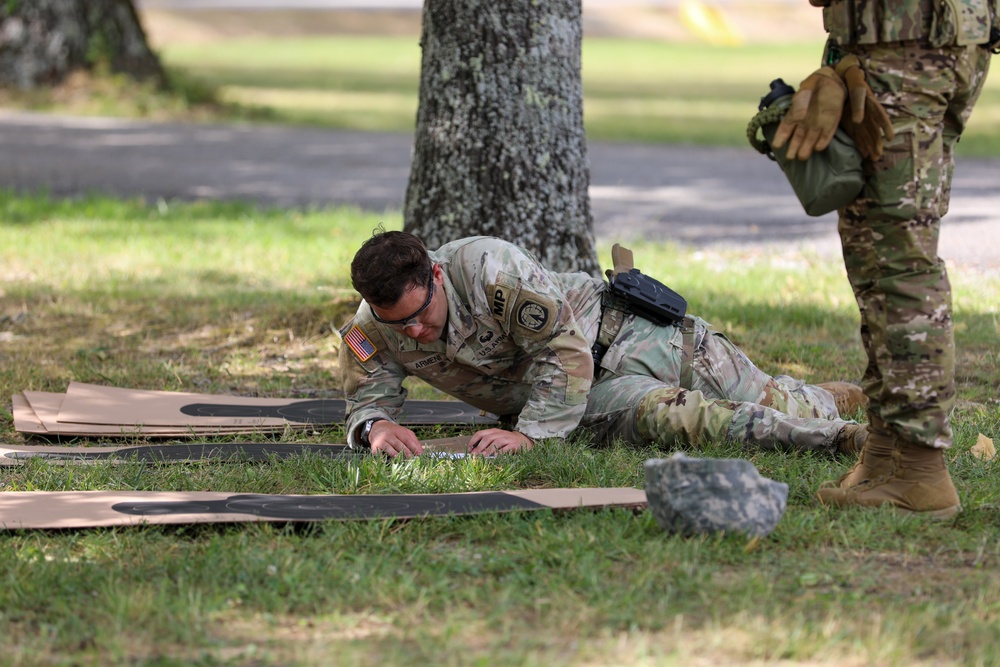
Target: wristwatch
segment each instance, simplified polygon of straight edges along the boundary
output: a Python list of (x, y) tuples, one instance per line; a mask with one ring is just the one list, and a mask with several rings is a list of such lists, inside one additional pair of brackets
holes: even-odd
[(382, 418), (373, 418), (363, 422), (362, 428), (359, 434), (359, 439), (361, 443), (370, 448), (371, 446), (369, 439), (370, 432), (372, 427), (375, 422), (385, 420)]

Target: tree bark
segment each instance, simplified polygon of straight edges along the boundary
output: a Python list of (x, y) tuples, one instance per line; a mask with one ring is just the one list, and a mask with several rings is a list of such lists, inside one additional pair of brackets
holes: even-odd
[(475, 235), (498, 236), (532, 251), (545, 266), (556, 271), (583, 271), (599, 276), (588, 190), (589, 171), (583, 122), (581, 66), (581, 0), (425, 0), (423, 14), (421, 83), (411, 171), (404, 206), (404, 227), (433, 248), (453, 239)]
[(0, 86), (28, 89), (59, 84), (71, 71), (105, 66), (112, 72), (126, 74), (138, 80), (150, 80), (162, 87), (166, 80), (160, 61), (150, 48), (131, 0), (0, 0)]

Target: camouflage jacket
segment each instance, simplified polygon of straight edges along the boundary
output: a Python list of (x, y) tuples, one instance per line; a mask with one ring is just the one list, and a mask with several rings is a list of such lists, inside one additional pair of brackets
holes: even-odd
[(841, 45), (869, 45), (908, 41), (918, 41), (933, 47), (956, 45), (985, 44), (989, 42), (991, 25), (997, 25), (997, 0), (809, 0), (815, 4), (822, 5), (824, 25), (831, 38)]
[(607, 284), (584, 273), (557, 273), (546, 270), (526, 251), (496, 238), (474, 237), (448, 243), (429, 255), (444, 270), (444, 293), (448, 300), (448, 319), (444, 339), (422, 344), (374, 320), (365, 301), (340, 333), (353, 344), (341, 344), (339, 361), (347, 404), (348, 443), (356, 447), (356, 431), (361, 422), (376, 417), (395, 419), (407, 394), (402, 381), (412, 375), (457, 398), (493, 414), (518, 416), (514, 428), (532, 438), (565, 436), (577, 426), (583, 416), (594, 373), (591, 349), (599, 329), (600, 297)]

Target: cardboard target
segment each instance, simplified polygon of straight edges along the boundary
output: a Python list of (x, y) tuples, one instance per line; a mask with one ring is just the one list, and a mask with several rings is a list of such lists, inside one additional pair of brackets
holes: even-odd
[(547, 509), (562, 510), (609, 507), (645, 508), (647, 499), (643, 490), (632, 488), (558, 489), (516, 490), (439, 494), (307, 495), (236, 494), (215, 492), (140, 492), (134, 491), (12, 492), (0, 493), (0, 527), (7, 530), (32, 529), (56, 529), (135, 525), (246, 522), (308, 522), (324, 520), (364, 520), (394, 518), (414, 518)]
[[(190, 393), (127, 389), (71, 382), (58, 413), (59, 423), (106, 424), (152, 427), (161, 426), (181, 426), (281, 427), (291, 424), (336, 424), (344, 421), (345, 401), (336, 399), (283, 399), (194, 394)], [(430, 424), (494, 424), (496, 419), (465, 403), (454, 401), (408, 401), (404, 406), (399, 422), (407, 425)]]
[(281, 459), (308, 453), (331, 458), (337, 458), (361, 452), (342, 445), (271, 443), (235, 443), (213, 444), (197, 443), (181, 445), (152, 445), (117, 447), (13, 448), (0, 446), (0, 465), (19, 465), (30, 459), (43, 459), (50, 462), (66, 462), (83, 463), (99, 461), (137, 461), (162, 463), (169, 462), (186, 462), (212, 460), (266, 461), (273, 457)]
[[(344, 423), (346, 404), (344, 400), (334, 399), (290, 401), (282, 405), (259, 406), (248, 403), (239, 404), (199, 403), (187, 404), (179, 407), (182, 414), (194, 417), (228, 417), (259, 420), (280, 419), (294, 423), (324, 425)], [(481, 411), (467, 404), (455, 401), (427, 401), (414, 400), (404, 403), (399, 422), (410, 425), (455, 424), (493, 424), (497, 420), (482, 415)]]
[[(160, 463), (189, 463), (199, 461), (267, 461), (273, 458), (282, 459), (308, 454), (331, 458), (367, 455), (369, 450), (353, 449), (343, 444), (297, 443), (238, 443), (202, 443), (108, 447), (22, 446), (0, 445), (0, 466), (11, 466), (22, 465), (30, 459), (43, 459), (48, 462), (60, 464), (77, 463), (141, 461)], [(470, 436), (459, 436), (450, 438), (428, 439), (422, 442), (428, 454), (452, 453), (459, 454), (467, 451)]]
[(262, 430), (249, 427), (218, 426), (208, 427), (194, 427), (181, 425), (154, 427), (148, 426), (60, 423), (57, 418), (65, 395), (51, 392), (26, 391), (21, 395), (12, 396), (15, 418), (15, 428), (16, 432), (56, 437), (63, 436), (70, 438), (91, 436), (98, 437), (184, 437), (243, 434), (253, 433)]
[(374, 518), (436, 516), (494, 511), (511, 511), (517, 509), (541, 509), (541, 504), (503, 493), (462, 494), (349, 496), (283, 496), (250, 494), (234, 495), (224, 499), (199, 502), (185, 501), (141, 502), (122, 502), (111, 505), (113, 511), (136, 516), (188, 515), (193, 514), (253, 516), (294, 521), (306, 521), (328, 519), (370, 519)]

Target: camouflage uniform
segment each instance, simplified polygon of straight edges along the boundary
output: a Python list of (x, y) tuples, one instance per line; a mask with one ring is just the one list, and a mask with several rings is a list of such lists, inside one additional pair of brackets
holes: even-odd
[(824, 64), (835, 61), (842, 54), (856, 54), (874, 92), (891, 117), (896, 137), (887, 143), (883, 157), (867, 167), (865, 188), (859, 198), (840, 211), (839, 228), (847, 272), (861, 312), (861, 337), (869, 361), (862, 384), (870, 401), (869, 413), (872, 424), (881, 431), (893, 431), (913, 444), (944, 448), (953, 440), (948, 416), (955, 402), (954, 361), (950, 287), (944, 263), (938, 256), (939, 221), (948, 209), (954, 150), (986, 77), (990, 54), (982, 45), (989, 41), (991, 21), (996, 21), (996, 0), (836, 0), (824, 8), (824, 24), (830, 35)]
[(833, 396), (826, 390), (784, 377), (772, 378), (755, 367), (739, 349), (697, 317), (689, 319), (690, 370), (683, 359), (685, 330), (675, 326), (661, 326), (628, 314), (595, 375), (591, 350), (600, 329), (601, 298), (608, 284), (583, 273), (556, 273), (546, 270), (528, 253), (502, 240), (476, 236), (446, 244), (429, 256), (442, 267), (449, 320), (442, 340), (422, 344), (375, 320), (365, 302), (342, 330), (340, 364), (347, 403), (348, 442), (355, 446), (358, 426), (370, 417), (395, 418), (407, 394), (402, 380), (413, 375), (452, 396), (491, 413), (516, 419), (512, 428), (532, 438), (564, 437), (580, 425), (593, 430), (601, 442), (617, 438), (630, 442), (691, 443), (704, 440), (730, 439), (764, 446), (836, 451), (835, 436), (847, 422), (839, 421)]

